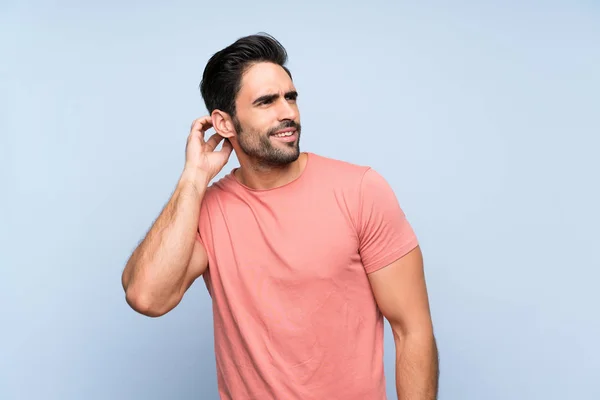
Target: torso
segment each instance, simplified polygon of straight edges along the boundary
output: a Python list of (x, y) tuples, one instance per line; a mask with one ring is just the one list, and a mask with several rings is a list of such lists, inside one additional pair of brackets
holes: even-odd
[(309, 160), (301, 177), (278, 189), (253, 191), (245, 187), (231, 174), (214, 184), (207, 193), (202, 206), (200, 234), (209, 256), (209, 268), (203, 277), (213, 300), (215, 340), (220, 395), (226, 399), (322, 399), (326, 398), (361, 399), (385, 399), (385, 388), (383, 370), (383, 322), (374, 300), (358, 249), (359, 241), (356, 228), (358, 189), (365, 168), (309, 154)]

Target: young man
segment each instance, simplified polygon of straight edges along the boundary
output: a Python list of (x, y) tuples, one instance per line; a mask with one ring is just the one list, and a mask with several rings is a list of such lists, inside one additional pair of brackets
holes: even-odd
[[(386, 399), (383, 358), (383, 316), (390, 320), (396, 347), (396, 386), (399, 399), (429, 400), (437, 397), (438, 364), (420, 248), (415, 235), (386, 180), (372, 169), (300, 151), (301, 126), (295, 86), (286, 64), (287, 52), (273, 37), (264, 34), (245, 37), (213, 55), (206, 66), (200, 88), (210, 115), (194, 121), (187, 142), (185, 167), (171, 199), (127, 263), (122, 278), (128, 304), (138, 312), (155, 318), (175, 308), (191, 284), (202, 275), (213, 302), (215, 345), (219, 391), (221, 399), (310, 399), (376, 400)], [(227, 162), (234, 149), (241, 165), (216, 182), (210, 183)], [(205, 140), (205, 132), (211, 127), (217, 132)], [(221, 151), (215, 148), (223, 141)]]

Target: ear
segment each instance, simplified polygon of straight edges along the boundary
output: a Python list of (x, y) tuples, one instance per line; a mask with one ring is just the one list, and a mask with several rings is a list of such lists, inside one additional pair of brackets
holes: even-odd
[(225, 138), (230, 138), (234, 137), (236, 133), (235, 131), (233, 122), (228, 114), (220, 110), (214, 110), (211, 114), (212, 122), (214, 130), (219, 134)]

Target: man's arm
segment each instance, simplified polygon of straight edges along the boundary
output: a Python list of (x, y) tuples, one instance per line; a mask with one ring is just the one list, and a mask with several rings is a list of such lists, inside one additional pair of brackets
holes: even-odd
[(206, 142), (204, 138), (205, 131), (213, 126), (210, 115), (194, 121), (187, 141), (185, 167), (175, 190), (169, 201), (143, 240), (135, 250), (128, 261), (122, 275), (122, 284), (126, 294), (126, 300), (133, 309), (147, 316), (156, 317), (167, 313), (178, 304), (189, 287), (208, 267), (207, 253), (198, 238), (198, 226), (201, 205), (209, 183), (225, 165), (232, 151), (231, 142), (225, 141), (221, 150), (216, 151), (216, 146), (224, 139), (216, 132)]
[(208, 265), (206, 251), (197, 239), (197, 235), (200, 207), (207, 184), (199, 182), (206, 178), (193, 176), (191, 171), (185, 171), (169, 201), (147, 234), (145, 238), (135, 250), (128, 261), (122, 275), (122, 282), (126, 295), (126, 301), (136, 311), (147, 316), (156, 317), (166, 314), (180, 302), (185, 292), (197, 277), (205, 271)]
[(420, 247), (416, 246), (411, 252), (387, 266), (369, 274), (369, 279), (379, 308), (390, 323), (394, 336), (396, 352), (396, 385), (398, 398), (402, 400), (437, 400), (439, 370), (437, 346), (435, 341), (423, 268), (423, 259)]

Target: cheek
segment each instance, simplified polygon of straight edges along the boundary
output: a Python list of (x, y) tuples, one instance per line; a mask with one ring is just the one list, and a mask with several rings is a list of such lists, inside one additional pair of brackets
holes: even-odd
[(268, 109), (259, 109), (244, 113), (243, 118), (241, 121), (241, 125), (246, 131), (256, 133), (261, 135), (278, 126), (279, 122), (276, 111), (273, 107)]
[(278, 122), (277, 118), (274, 118), (274, 113), (265, 110), (264, 112), (258, 113), (252, 121), (251, 125), (254, 132), (258, 132), (262, 134), (277, 126)]
[(268, 129), (276, 125), (278, 120), (276, 112), (273, 108), (271, 109), (265, 110), (257, 115), (256, 122), (257, 126), (259, 126), (264, 129)]

